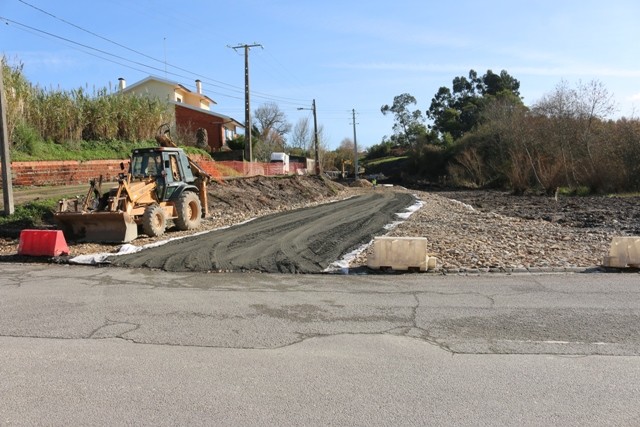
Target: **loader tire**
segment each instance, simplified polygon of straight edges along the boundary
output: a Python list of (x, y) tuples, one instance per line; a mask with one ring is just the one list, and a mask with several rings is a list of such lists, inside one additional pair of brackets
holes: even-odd
[(179, 230), (190, 230), (198, 228), (201, 222), (202, 212), (202, 208), (200, 200), (197, 194), (191, 191), (187, 191), (182, 193), (176, 203), (177, 218), (173, 222)]
[(163, 235), (165, 231), (167, 223), (166, 215), (164, 209), (160, 206), (156, 204), (146, 207), (142, 220), (142, 226), (144, 233), (150, 237), (155, 237)]

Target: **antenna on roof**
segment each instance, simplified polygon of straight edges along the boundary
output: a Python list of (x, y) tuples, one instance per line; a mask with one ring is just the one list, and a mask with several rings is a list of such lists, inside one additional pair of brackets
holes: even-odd
[(167, 77), (167, 62), (166, 45), (166, 37), (164, 37), (163, 40), (164, 59), (165, 69), (165, 80)]

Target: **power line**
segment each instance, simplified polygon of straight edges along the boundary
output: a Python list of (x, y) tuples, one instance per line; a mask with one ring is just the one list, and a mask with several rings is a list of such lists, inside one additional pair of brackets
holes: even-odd
[[(269, 50), (270, 49), (265, 49), (265, 52), (272, 60), (276, 65), (293, 79), (298, 86), (298, 87), (303, 88), (303, 83), (292, 73), (279, 61), (275, 57)], [(267, 61), (265, 61), (262, 55), (258, 55), (257, 58), (266, 64), (272, 65)], [(276, 74), (278, 78), (282, 78), (282, 73), (277, 73), (276, 69)], [(287, 79), (286, 82), (291, 85), (291, 79)], [(271, 66), (273, 67), (275, 71), (275, 67)]]
[(125, 49), (135, 53), (152, 60), (159, 62), (163, 62), (144, 53), (136, 50), (107, 38), (100, 35), (77, 25), (40, 8), (29, 3), (23, 0), (17, 0), (20, 2), (38, 11), (51, 17), (75, 28), (108, 42)]
[(57, 16), (41, 8), (35, 6), (23, 0), (17, 0), (20, 2), (39, 11), (40, 12), (86, 33), (105, 41), (154, 61), (181, 71), (186, 72), (200, 78), (206, 78), (218, 84), (231, 87), (232, 88), (242, 90), (242, 88), (230, 84), (206, 77), (172, 64), (167, 63), (166, 60), (162, 60), (151, 56), (108, 38), (89, 30)]
[[(198, 77), (206, 84), (225, 90), (230, 90), (238, 93), (242, 93), (243, 89), (239, 87), (204, 76), (153, 57), (114, 41), (56, 16), (42, 9), (32, 5), (22, 0), (18, 0), (22, 3), (78, 29), (115, 45), (147, 58), (165, 65), (165, 68), (160, 68), (130, 59), (66, 38), (41, 29), (30, 26), (23, 23), (0, 16), (5, 22), (14, 24), (25, 29), (44, 34), (50, 37), (57, 39), (88, 49), (159, 72), (182, 78), (188, 79), (191, 77), (165, 70), (167, 65), (173, 68), (187, 73), (193, 76)], [(254, 91), (252, 95), (258, 98), (276, 101), (296, 105), (300, 102), (308, 102), (308, 100), (301, 100), (292, 98), (288, 98)], [(219, 92), (215, 92), (222, 96), (239, 99), (239, 97)], [(109, 60), (99, 56), (91, 55), (123, 66), (124, 64)], [(137, 71), (143, 71), (132, 67), (126, 66)]]
[[(14, 24), (23, 31), (39, 36), (45, 35), (50, 38), (57, 39), (86, 54), (140, 72), (146, 72), (141, 69), (100, 55), (103, 55), (158, 72), (163, 72), (179, 78), (189, 79), (190, 77), (176, 72), (166, 71), (167, 66), (172, 68), (200, 78), (202, 82), (216, 88), (212, 92), (219, 96), (240, 100), (243, 97), (223, 92), (242, 93), (242, 88), (191, 71), (172, 64), (168, 64), (166, 60), (161, 60), (94, 32), (55, 15), (24, 0), (17, 1), (63, 23), (123, 49), (163, 65), (164, 68), (157, 67), (100, 49), (84, 43), (80, 43), (68, 38), (6, 18), (0, 17), (4, 22)], [(309, 100), (281, 96), (251, 90), (251, 95), (255, 98), (272, 101), (296, 107), (301, 104), (305, 105), (309, 104)], [(342, 108), (323, 110), (323, 117), (328, 120), (341, 120), (343, 114), (350, 111)], [(271, 53), (267, 52), (273, 61), (277, 63), (283, 70), (288, 71)], [(371, 113), (379, 114), (379, 110), (372, 110)], [(367, 110), (359, 112), (369, 114)], [(339, 114), (339, 117), (334, 117), (333, 114)], [(264, 59), (259, 55), (259, 59)]]

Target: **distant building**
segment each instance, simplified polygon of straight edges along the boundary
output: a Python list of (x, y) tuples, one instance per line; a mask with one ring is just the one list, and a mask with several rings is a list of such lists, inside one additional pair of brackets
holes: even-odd
[(211, 107), (217, 103), (212, 99), (202, 93), (202, 84), (199, 79), (195, 81), (196, 92), (194, 92), (179, 83), (153, 76), (150, 76), (142, 80), (127, 86), (125, 79), (119, 78), (119, 91), (125, 94), (130, 94), (154, 97), (166, 101), (173, 106), (174, 117), (170, 127), (180, 136), (195, 140), (199, 129), (206, 130), (207, 144), (211, 152), (226, 150), (226, 141), (236, 138), (238, 129), (244, 129), (243, 125), (231, 117), (211, 111)]

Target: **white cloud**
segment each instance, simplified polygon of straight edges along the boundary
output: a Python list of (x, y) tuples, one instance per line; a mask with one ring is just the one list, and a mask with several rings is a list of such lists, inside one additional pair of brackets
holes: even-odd
[(7, 59), (14, 65), (23, 64), (28, 69), (59, 69), (74, 68), (78, 65), (78, 61), (66, 52), (62, 52), (54, 53), (46, 51), (21, 51), (19, 52), (8, 52), (6, 55)]
[(341, 63), (325, 64), (325, 67), (330, 68), (345, 69), (368, 70), (391, 71), (422, 72), (439, 72), (458, 73), (462, 70), (469, 70), (469, 65), (439, 64), (402, 63), (400, 62), (369, 62), (367, 63)]
[(604, 77), (629, 78), (636, 78), (640, 77), (640, 70), (632, 69), (589, 66), (571, 65), (573, 66), (545, 67), (512, 67), (508, 69), (515, 74), (523, 74), (547, 76), (594, 76), (595, 78)]
[(522, 75), (567, 77), (606, 78), (640, 78), (640, 69), (635, 69), (604, 67), (577, 64), (560, 66), (515, 66), (507, 64), (499, 66), (493, 66), (489, 64), (447, 64), (392, 62), (364, 62), (360, 63), (339, 63), (325, 64), (326, 68), (390, 71), (421, 72), (436, 72), (459, 73), (474, 69), (479, 72), (489, 69), (506, 69), (512, 75), (517, 76)]

